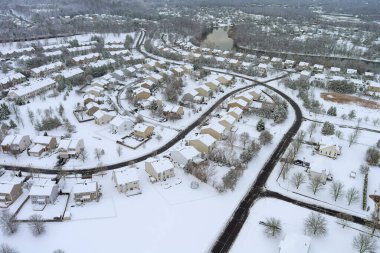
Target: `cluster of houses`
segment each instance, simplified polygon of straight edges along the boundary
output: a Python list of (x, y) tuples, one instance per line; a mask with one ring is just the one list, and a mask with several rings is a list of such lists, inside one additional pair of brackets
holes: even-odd
[(26, 150), (29, 156), (39, 157), (45, 152), (50, 153), (57, 148), (58, 156), (61, 158), (66, 158), (77, 157), (84, 148), (84, 143), (82, 139), (64, 139), (60, 140), (59, 145), (58, 144), (56, 137), (46, 136), (36, 136), (32, 141), (29, 135), (7, 135), (1, 143), (1, 148), (3, 153), (7, 154), (18, 155)]

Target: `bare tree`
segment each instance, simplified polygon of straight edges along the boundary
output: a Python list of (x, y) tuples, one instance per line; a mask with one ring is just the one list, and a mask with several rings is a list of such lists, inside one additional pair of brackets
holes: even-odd
[(344, 228), (348, 225), (348, 223), (353, 221), (353, 217), (351, 215), (343, 213), (338, 213), (337, 216), (338, 220), (338, 224), (341, 224), (343, 229)]
[(344, 195), (343, 190), (344, 186), (343, 183), (342, 183), (338, 181), (334, 181), (331, 186), (330, 191), (330, 193), (335, 202), (336, 201)]
[(230, 146), (231, 150), (233, 148), (235, 141), (236, 143), (237, 137), (236, 133), (229, 131), (231, 132), (228, 132), (226, 140)]
[(269, 217), (271, 218), (266, 218), (266, 221), (262, 223), (264, 226), (264, 233), (269, 237), (274, 237), (278, 236), (281, 232), (282, 227), (281, 222), (280, 220), (273, 217)]
[(377, 244), (375, 237), (370, 237), (372, 236), (365, 234), (361, 233), (354, 237), (353, 242), (353, 246), (359, 253), (363, 253), (367, 252), (371, 253), (376, 251), (378, 247)]
[(122, 155), (123, 151), (122, 147), (119, 145), (118, 144), (117, 150), (116, 150), (119, 157)]
[(299, 189), (300, 185), (301, 185), (306, 182), (306, 175), (305, 177), (304, 173), (300, 172), (297, 172), (293, 174), (291, 181), (294, 186), (298, 189)]
[(259, 140), (261, 145), (265, 145), (271, 143), (273, 138), (273, 136), (269, 131), (265, 130), (263, 131), (262, 131), (259, 137)]
[(54, 250), (53, 253), (66, 253), (61, 249), (56, 249), (58, 250)]
[(83, 163), (87, 160), (88, 156), (88, 154), (86, 150), (87, 149), (82, 149), (78, 156), (78, 157)]
[(248, 142), (249, 142), (250, 138), (249, 133), (245, 132), (241, 133), (240, 137), (240, 141), (243, 145), (244, 150), (245, 149)]
[(104, 150), (99, 148), (95, 148), (94, 151), (95, 157), (99, 162), (104, 153)]
[(315, 176), (314, 178), (313, 176), (309, 183), (309, 188), (313, 193), (314, 195), (318, 192), (323, 189), (323, 185), (322, 178), (319, 176)]
[(327, 234), (327, 223), (325, 218), (319, 213), (313, 213), (315, 212), (311, 213), (305, 221), (305, 230), (309, 235), (318, 236), (322, 236)]
[(0, 253), (18, 253), (18, 250), (15, 249), (4, 243), (0, 245)]
[(359, 199), (359, 191), (354, 187), (353, 187), (348, 190), (347, 189), (346, 198), (349, 206), (350, 205), (352, 204), (350, 203), (354, 203), (358, 201)]
[(316, 122), (312, 122), (309, 126), (307, 130), (309, 134), (309, 140), (312, 136), (312, 135), (315, 131), (317, 127), (317, 123)]
[(29, 226), (33, 234), (33, 235), (37, 236), (40, 235), (46, 231), (45, 224), (43, 220), (43, 219), (42, 215), (38, 214), (33, 214), (35, 215), (30, 216), (29, 220), (30, 218)]
[(0, 219), (0, 224), (2, 229), (4, 233), (10, 235), (16, 233), (18, 228), (18, 224), (15, 220), (14, 214), (11, 214), (8, 209), (4, 210), (3, 209)]

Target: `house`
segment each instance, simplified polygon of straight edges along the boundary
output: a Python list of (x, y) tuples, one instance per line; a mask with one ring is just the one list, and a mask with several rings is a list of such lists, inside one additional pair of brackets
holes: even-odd
[(347, 72), (346, 70), (347, 77), (353, 78), (357, 78), (358, 76), (358, 71), (355, 69), (347, 69)]
[(369, 91), (376, 92), (380, 92), (380, 83), (375, 82), (373, 81), (369, 81), (368, 84), (367, 88)]
[(341, 72), (341, 68), (335, 67), (331, 67), (330, 70), (330, 74), (333, 75), (339, 75)]
[(213, 123), (215, 124), (206, 125), (208, 126), (203, 126), (200, 131), (201, 134), (208, 134), (215, 138), (217, 140), (221, 140), (226, 129), (226, 127), (218, 123)]
[(239, 67), (241, 63), (240, 62), (239, 60), (235, 59), (230, 59), (229, 58), (228, 63), (231, 67)]
[[(91, 87), (100, 88), (98, 94), (101, 94), (101, 92), (102, 92), (109, 87), (110, 83), (109, 81), (103, 78), (98, 78), (100, 79), (93, 80), (91, 83)], [(98, 96), (100, 95), (96, 95)]]
[(100, 191), (98, 183), (95, 181), (91, 181), (93, 182), (84, 182), (78, 183), (73, 186), (72, 192), (74, 196), (74, 200), (81, 203), (86, 202), (94, 201), (94, 200), (98, 201), (100, 197)]
[(99, 68), (112, 66), (117, 62), (114, 59), (110, 58), (111, 59), (106, 59), (95, 61), (97, 62), (92, 62), (87, 65), (87, 68), (94, 69), (99, 69)]
[(212, 80), (205, 83), (205, 85), (211, 89), (213, 91), (217, 91), (219, 89), (220, 85), (219, 81), (215, 80)]
[(155, 84), (155, 82), (152, 82), (154, 81), (147, 79), (149, 80), (146, 80), (140, 84), (140, 88), (141, 87), (151, 90), (154, 88)]
[(281, 68), (282, 70), (283, 66), (283, 61), (282, 59), (277, 57), (273, 57), (271, 60), (271, 63), (274, 68)]
[(317, 151), (319, 153), (317, 154), (323, 155), (334, 159), (338, 158), (336, 157), (341, 154), (341, 147), (340, 147), (336, 145), (330, 145), (323, 147), (319, 147)]
[(19, 84), (27, 80), (27, 79), (24, 75), (20, 73), (15, 73), (11, 74), (7, 73), (6, 76), (0, 79), (0, 87), (3, 89), (5, 89), (17, 84)]
[(150, 80), (156, 84), (157, 84), (161, 83), (164, 79), (163, 76), (159, 75), (161, 74), (154, 73), (152, 74), (148, 77), (148, 80)]
[(269, 63), (270, 59), (270, 57), (266, 56), (261, 56), (259, 59), (260, 63)]
[(128, 196), (139, 194), (142, 192), (140, 188), (139, 179), (137, 172), (137, 170), (133, 168), (121, 168), (123, 169), (114, 170), (112, 173), (112, 177), (115, 183), (117, 189), (120, 193), (124, 193)]
[(174, 162), (175, 162), (182, 165), (186, 165), (190, 162), (196, 162), (201, 159), (201, 154), (195, 147), (191, 146), (184, 146), (179, 149), (175, 150), (173, 150), (170, 152), (170, 156)]
[(267, 76), (268, 66), (268, 65), (264, 63), (260, 63), (257, 67), (258, 75), (261, 77), (265, 77)]
[(184, 108), (182, 106), (174, 105), (165, 105), (163, 108), (163, 115), (169, 118), (182, 118), (182, 117), (184, 114)]
[(311, 77), (312, 73), (311, 71), (307, 70), (302, 70), (300, 74), (302, 78), (306, 78), (307, 79)]
[(316, 73), (323, 73), (324, 69), (324, 66), (319, 64), (314, 64), (313, 67), (313, 71)]
[(227, 113), (228, 114), (232, 116), (238, 121), (240, 120), (243, 114), (243, 110), (241, 108), (237, 107), (232, 107), (234, 108), (230, 108)]
[(285, 60), (284, 65), (285, 68), (289, 69), (294, 68), (295, 64), (295, 61), (291, 60)]
[(37, 136), (33, 141), (35, 145), (31, 148), (28, 150), (28, 154), (32, 156), (39, 157), (43, 152), (47, 152), (52, 150), (56, 148), (57, 146), (57, 141), (55, 137), (45, 136)]
[(29, 195), (30, 198), (33, 205), (39, 205), (43, 206), (42, 209), (48, 204), (54, 204), (54, 203), (58, 196), (59, 191), (59, 187), (58, 184), (54, 184), (53, 182), (47, 182), (44, 184), (33, 184), (30, 190)]
[(56, 62), (45, 65), (35, 68), (31, 69), (31, 76), (36, 77), (40, 77), (56, 71), (60, 70), (64, 68), (64, 64), (62, 62), (58, 61), (59, 62)]
[(151, 95), (151, 94), (150, 90), (142, 87), (140, 87), (134, 90), (133, 91), (133, 96), (137, 99), (141, 100), (142, 99), (148, 99)]
[(153, 134), (154, 128), (153, 126), (140, 123), (136, 124), (133, 130), (134, 135), (146, 139), (152, 136)]
[(113, 112), (108, 112), (101, 110), (97, 110), (93, 115), (95, 119), (95, 124), (100, 125), (106, 124), (110, 122), (115, 116), (115, 113)]
[(161, 160), (148, 159), (145, 163), (145, 170), (148, 174), (152, 178), (157, 181), (164, 181), (169, 178), (175, 176), (174, 171), (174, 166), (169, 159), (159, 159)]
[(230, 130), (233, 126), (236, 121), (236, 118), (233, 116), (229, 114), (227, 114), (223, 116), (218, 122), (220, 124), (226, 128), (226, 129)]
[(229, 75), (221, 75), (223, 76), (218, 76), (220, 77), (216, 78), (217, 81), (223, 85), (228, 86), (232, 84), (233, 80), (233, 76)]
[(329, 174), (329, 170), (321, 167), (319, 166), (313, 166), (307, 170), (309, 177), (310, 180), (314, 180), (312, 179), (317, 178), (321, 181), (322, 184), (326, 184), (327, 178)]
[(63, 78), (65, 80), (70, 80), (81, 77), (84, 73), (84, 72), (81, 68), (77, 67), (74, 68), (62, 70), (60, 73), (57, 73), (57, 76)]
[(185, 72), (185, 73), (189, 74), (194, 71), (194, 69), (193, 65), (189, 64), (186, 64), (182, 66), (182, 68)]
[(212, 92), (210, 88), (209, 87), (205, 85), (202, 85), (194, 89), (198, 92), (199, 97), (200, 96), (205, 97), (210, 97)]
[(251, 103), (254, 99), (253, 95), (252, 95), (248, 92), (245, 92), (237, 94), (234, 98), (236, 100), (240, 99), (245, 101), (249, 103)]
[(125, 69), (125, 71), (126, 75), (131, 76), (135, 76), (137, 71), (137, 69), (132, 66), (131, 66)]
[(11, 179), (13, 180), (8, 181), (4, 181), (0, 182), (0, 203), (6, 207), (10, 205), (18, 199), (18, 198), (22, 193), (22, 181), (17, 179), (20, 179), (16, 177), (15, 177)]
[(253, 95), (253, 100), (257, 101), (261, 99), (261, 94), (257, 93), (255, 90), (251, 89), (252, 90), (248, 90), (247, 93), (251, 95), (252, 97)]
[(58, 148), (58, 153), (60, 158), (64, 158), (77, 157), (84, 149), (84, 143), (83, 139), (64, 139), (60, 141)]
[(159, 63), (157, 61), (153, 60), (150, 61), (144, 64), (144, 67), (148, 70), (154, 71), (155, 70), (159, 67)]
[(242, 99), (235, 99), (229, 102), (228, 103), (228, 109), (237, 107), (243, 110), (244, 110), (248, 109), (249, 103), (246, 101)]
[(99, 97), (103, 95), (104, 90), (105, 89), (97, 86), (91, 86), (89, 87), (85, 90), (86, 95), (87, 94), (91, 94), (97, 97)]
[(86, 112), (87, 115), (92, 116), (97, 112), (100, 108), (99, 104), (98, 104), (94, 102), (90, 102), (86, 104), (87, 111)]
[(72, 60), (77, 64), (82, 64), (89, 63), (93, 61), (95, 61), (101, 58), (101, 55), (98, 53), (91, 53), (86, 55), (82, 55), (72, 58)]
[(182, 97), (182, 101), (186, 101), (195, 102), (195, 97), (198, 96), (198, 92), (195, 90), (191, 90), (185, 93), (184, 94)]
[(188, 140), (188, 144), (191, 146), (192, 146), (202, 153), (208, 153), (215, 147), (216, 143), (216, 139), (210, 135), (208, 134), (200, 134), (195, 138)]
[(4, 56), (5, 57), (13, 57), (25, 54), (28, 54), (33, 52), (36, 50), (32, 47), (26, 47), (24, 48), (8, 49), (4, 49), (0, 51), (0, 55)]
[(373, 72), (365, 72), (364, 75), (364, 79), (367, 80), (374, 80), (375, 75), (374, 74)]
[(119, 116), (114, 117), (110, 122), (110, 126), (112, 134), (113, 133), (120, 133), (124, 132), (133, 128), (134, 124), (134, 123), (130, 118), (126, 118), (118, 115)]
[(14, 154), (19, 154), (21, 153), (31, 145), (31, 141), (29, 135), (7, 135), (4, 139), (1, 144), (1, 146), (3, 153)]
[(171, 71), (178, 77), (180, 77), (184, 75), (185, 74), (185, 70), (181, 67), (174, 67), (176, 68), (172, 68)]
[(55, 87), (57, 83), (53, 79), (49, 78), (44, 78), (46, 79), (39, 79), (30, 83), (29, 86), (25, 86), (19, 87), (17, 89), (9, 91), (9, 92), (7, 96), (9, 99), (26, 99), (35, 96), (39, 94)]
[(310, 246), (311, 242), (311, 238), (307, 236), (303, 235), (295, 234), (287, 234), (284, 239), (280, 242), (279, 249), (279, 253), (308, 253), (309, 251)]
[(298, 67), (297, 69), (301, 71), (304, 70), (308, 70), (310, 67), (310, 63), (306, 62), (301, 62), (303, 61), (299, 62)]

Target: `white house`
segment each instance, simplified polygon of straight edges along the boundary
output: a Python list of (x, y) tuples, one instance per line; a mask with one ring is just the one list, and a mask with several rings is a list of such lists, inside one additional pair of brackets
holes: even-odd
[(120, 133), (124, 132), (133, 128), (134, 124), (134, 123), (130, 118), (126, 118), (121, 116), (115, 116), (110, 122), (111, 133)]
[(3, 153), (19, 154), (21, 153), (31, 145), (31, 141), (29, 135), (7, 135), (3, 140), (1, 144), (1, 146)]
[(112, 177), (115, 183), (117, 189), (120, 193), (124, 193), (128, 196), (139, 194), (142, 192), (140, 187), (138, 173), (137, 175), (137, 170), (133, 168), (121, 168), (123, 169), (114, 170), (112, 173)]
[(308, 253), (309, 251), (310, 246), (311, 242), (311, 238), (307, 236), (298, 234), (287, 234), (284, 239), (280, 242), (279, 247), (279, 253)]
[(192, 146), (185, 146), (181, 148), (176, 150), (172, 150), (170, 153), (170, 156), (174, 162), (176, 162), (182, 165), (186, 165), (190, 162), (195, 162), (201, 158), (201, 154), (197, 149)]
[(61, 140), (58, 147), (58, 151), (59, 157), (64, 158), (76, 157), (77, 156), (81, 153), (80, 152), (84, 150), (84, 143), (83, 139), (64, 139), (62, 140)]
[(32, 186), (29, 193), (30, 198), (33, 205), (42, 205), (41, 209), (37, 208), (36, 206), (36, 210), (42, 210), (43, 209), (45, 205), (54, 203), (58, 196), (59, 188), (58, 184), (54, 184), (53, 182), (48, 182), (44, 184), (36, 184), (32, 185)]
[(336, 145), (327, 145), (325, 146), (320, 146), (318, 150), (318, 154), (329, 157), (334, 159), (338, 158), (336, 157), (341, 154), (341, 147)]
[(72, 192), (74, 196), (74, 200), (77, 202), (81, 202), (81, 203), (85, 202), (89, 202), (94, 200), (98, 201), (100, 197), (100, 189), (98, 184), (95, 180), (91, 182), (84, 182), (78, 183), (73, 186), (73, 188)]
[(38, 94), (46, 91), (56, 86), (57, 83), (52, 79), (50, 78), (44, 78), (46, 79), (41, 79), (31, 82), (29, 86), (25, 86), (19, 87), (17, 89), (9, 91), (9, 92), (7, 96), (11, 99), (15, 99), (19, 98), (24, 99), (34, 96)]
[(197, 138), (190, 139), (189, 138), (188, 143), (191, 147), (192, 146), (202, 153), (208, 153), (214, 148), (216, 144), (216, 140), (215, 138), (208, 134), (201, 134), (196, 137)]

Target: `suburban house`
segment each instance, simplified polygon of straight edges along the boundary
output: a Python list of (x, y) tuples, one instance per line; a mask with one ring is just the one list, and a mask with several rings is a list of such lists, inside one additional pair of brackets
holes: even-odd
[(347, 72), (346, 70), (347, 77), (352, 78), (357, 78), (358, 76), (358, 71), (355, 69), (347, 69)]
[(25, 48), (8, 49), (4, 49), (0, 51), (0, 53), (2, 56), (9, 57), (13, 57), (34, 52), (36, 50), (32, 47), (23, 47)]
[(303, 61), (299, 62), (298, 66), (298, 70), (303, 71), (301, 70), (306, 70), (310, 69), (310, 63), (306, 62), (301, 62)]
[(284, 65), (285, 68), (289, 69), (294, 68), (295, 64), (295, 61), (291, 60), (285, 60)]
[(380, 92), (380, 83), (374, 82), (375, 81), (370, 81), (368, 84), (367, 88), (369, 91), (376, 92)]
[(55, 87), (57, 83), (53, 79), (49, 78), (44, 78), (46, 79), (41, 79), (31, 82), (29, 86), (25, 86), (19, 87), (17, 89), (9, 91), (8, 95), (7, 95), (9, 99), (19, 99), (17, 98), (23, 99), (27, 99), (27, 98), (35, 96), (39, 94)]
[(60, 141), (58, 149), (58, 153), (60, 158), (64, 158), (77, 157), (80, 153), (80, 152), (84, 150), (84, 143), (83, 139), (64, 139)]
[(86, 112), (87, 115), (92, 116), (97, 112), (100, 108), (99, 104), (98, 104), (94, 102), (90, 102), (86, 104), (87, 111)]
[(104, 89), (108, 89), (108, 88), (110, 84), (111, 83), (107, 80), (103, 78), (99, 78), (91, 82), (91, 86), (94, 87), (98, 87), (102, 90), (100, 91), (104, 91)]
[(29, 155), (33, 156), (38, 157), (44, 152), (51, 151), (51, 150), (56, 148), (57, 146), (57, 141), (55, 137), (43, 136), (37, 136), (33, 141), (35, 145), (31, 148), (28, 151)]
[(9, 206), (10, 205), (15, 201), (16, 201), (18, 197), (22, 194), (22, 181), (20, 180), (15, 180), (20, 178), (15, 177), (11, 179), (13, 180), (8, 181), (4, 181), (0, 182), (0, 203), (5, 207)]
[(55, 72), (64, 68), (64, 64), (62, 62), (58, 61), (59, 62), (56, 62), (45, 65), (35, 68), (31, 69), (31, 76), (35, 77), (39, 77), (47, 75), (47, 74)]
[(0, 79), (0, 87), (4, 89), (8, 88), (14, 85), (19, 84), (27, 80), (27, 79), (24, 75), (20, 73), (15, 73), (11, 74), (7, 73), (6, 76)]
[(335, 67), (331, 67), (330, 70), (330, 74), (333, 75), (339, 75), (341, 72), (341, 68)]
[(174, 166), (169, 159), (162, 159), (157, 160), (153, 159), (148, 159), (145, 163), (145, 170), (149, 175), (151, 177), (155, 180), (158, 181), (164, 181), (169, 178), (175, 176), (174, 171)]
[(53, 182), (47, 182), (44, 184), (33, 184), (30, 190), (29, 194), (31, 201), (33, 205), (39, 205), (43, 206), (42, 209), (38, 209), (38, 210), (42, 210), (47, 204), (54, 204), (54, 203), (58, 196), (59, 191), (59, 187), (58, 184), (54, 184)]
[(172, 118), (182, 118), (182, 117), (184, 114), (184, 108), (182, 106), (174, 105), (166, 105), (164, 106), (163, 107), (163, 114), (165, 117)]
[(260, 62), (263, 63), (269, 63), (270, 59), (270, 57), (266, 56), (261, 56), (259, 59)]
[(83, 98), (83, 101), (85, 105), (86, 105), (91, 102), (96, 102), (98, 104), (102, 104), (104, 102), (104, 98), (102, 97), (98, 97), (92, 94), (85, 94)]
[(81, 64), (88, 63), (94, 61), (95, 61), (101, 58), (101, 55), (98, 53), (91, 53), (86, 55), (82, 55), (72, 58), (72, 60), (77, 64)]
[(252, 95), (248, 92), (245, 92), (237, 94), (234, 98), (236, 99), (240, 99), (244, 100), (249, 103), (251, 103), (254, 99), (253, 95)]
[(364, 75), (364, 79), (367, 80), (374, 80), (375, 76), (373, 72), (365, 72)]
[(279, 247), (279, 253), (308, 253), (309, 251), (310, 246), (311, 242), (311, 238), (307, 236), (298, 234), (287, 234), (284, 239), (280, 242)]
[(319, 64), (314, 64), (313, 67), (313, 72), (318, 73), (323, 73), (324, 69), (324, 66)]
[(253, 96), (253, 100), (256, 100), (257, 101), (261, 99), (261, 94), (257, 93), (255, 90), (251, 89), (252, 90), (248, 90), (247, 93)]
[(21, 153), (31, 145), (31, 141), (29, 135), (7, 135), (4, 139), (1, 144), (1, 146), (3, 153), (15, 154), (19, 154)]
[(219, 81), (216, 80), (212, 80), (205, 83), (205, 85), (209, 87), (212, 91), (217, 91), (219, 89), (220, 85)]
[(113, 171), (112, 173), (112, 177), (115, 183), (117, 189), (120, 193), (124, 193), (128, 196), (139, 194), (142, 192), (140, 188), (139, 182), (139, 178), (137, 172), (137, 170), (133, 168), (121, 168), (123, 169), (118, 169)]
[(85, 90), (86, 95), (87, 94), (91, 94), (97, 97), (99, 97), (103, 95), (104, 89), (104, 88), (97, 86), (91, 86), (89, 87)]
[(226, 129), (227, 128), (218, 123), (214, 123), (206, 126), (203, 126), (200, 131), (201, 134), (208, 134), (215, 138), (217, 140), (221, 140)]
[(249, 103), (247, 101), (240, 99), (235, 99), (228, 102), (228, 106), (229, 110), (231, 108), (236, 108), (236, 107), (241, 109), (244, 110), (248, 109)]
[(72, 192), (74, 196), (74, 200), (81, 203), (86, 202), (94, 201), (94, 200), (98, 201), (100, 197), (100, 189), (97, 182), (95, 181), (91, 181), (93, 182), (84, 182), (78, 183), (73, 186)]
[(185, 74), (185, 70), (181, 67), (174, 67), (176, 68), (172, 68), (171, 71), (178, 77), (180, 77), (184, 75)]
[(282, 70), (283, 66), (283, 61), (282, 59), (277, 57), (273, 57), (271, 60), (271, 63), (274, 68), (281, 68)]
[(159, 74), (155, 73), (151, 74), (148, 78), (148, 80), (150, 80), (156, 84), (161, 83), (163, 80), (163, 76)]
[(237, 107), (232, 107), (234, 108), (230, 108), (227, 113), (232, 116), (238, 121), (240, 120), (243, 114), (243, 110), (241, 108)]
[(155, 84), (156, 83), (151, 80), (148, 79), (144, 81), (145, 82), (140, 83), (140, 87), (141, 87), (151, 90), (154, 88)]
[(142, 123), (137, 123), (139, 124), (136, 124), (133, 130), (134, 135), (146, 139), (152, 136), (153, 135), (154, 127), (150, 125), (146, 125)]
[(137, 69), (132, 66), (131, 66), (125, 69), (125, 71), (126, 75), (131, 76), (135, 76), (137, 71)]
[(188, 144), (191, 146), (192, 146), (202, 153), (208, 153), (215, 147), (216, 143), (216, 139), (210, 135), (208, 134), (200, 134), (195, 138), (188, 140)]
[(133, 91), (133, 95), (135, 98), (140, 100), (141, 99), (148, 99), (151, 95), (151, 94), (150, 90), (142, 87), (140, 87), (134, 90)]
[(310, 180), (314, 180), (312, 179), (317, 178), (322, 182), (320, 183), (325, 184), (327, 180), (327, 178), (329, 174), (329, 170), (317, 165), (312, 167), (307, 170)]
[(119, 116), (114, 117), (110, 122), (110, 126), (112, 134), (113, 133), (120, 133), (124, 132), (133, 128), (134, 124), (134, 123), (130, 118), (126, 118), (118, 115)]
[(231, 75), (222, 75), (217, 78), (216, 79), (217, 81), (223, 85), (228, 86), (232, 84), (233, 80), (233, 76)]
[(258, 75), (261, 77), (265, 77), (267, 76), (268, 66), (268, 65), (264, 63), (260, 63), (257, 67)]
[(323, 147), (319, 146), (317, 150), (318, 154), (323, 155), (334, 159), (338, 158), (336, 157), (341, 154), (341, 147), (336, 145), (328, 145)]
[(59, 73), (55, 76), (63, 78), (65, 80), (69, 80), (77, 78), (83, 75), (84, 73), (84, 72), (81, 68), (77, 67), (75, 68), (67, 69), (63, 70)]
[(184, 95), (182, 97), (182, 101), (196, 102), (194, 101), (197, 99), (195, 99), (198, 95), (198, 91), (194, 90), (189, 90), (188, 92), (184, 93)]
[(233, 126), (236, 121), (236, 118), (229, 114), (227, 114), (223, 116), (218, 122), (220, 124), (226, 128), (226, 129), (230, 130)]
[(97, 110), (93, 115), (95, 119), (95, 124), (99, 125), (103, 125), (108, 123), (116, 116), (115, 112), (109, 112), (101, 110)]
[(199, 96), (205, 97), (209, 97), (211, 96), (211, 92), (212, 92), (210, 88), (209, 87), (205, 85), (202, 85), (194, 89), (197, 91)]
[(190, 162), (196, 162), (201, 159), (201, 154), (197, 149), (192, 146), (185, 146), (181, 148), (176, 150), (172, 150), (170, 153), (170, 156), (174, 162), (175, 162), (182, 165), (186, 165)]

